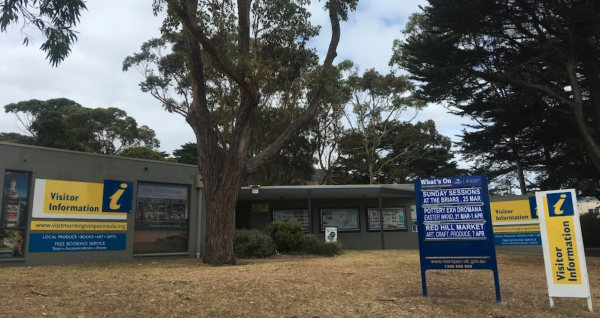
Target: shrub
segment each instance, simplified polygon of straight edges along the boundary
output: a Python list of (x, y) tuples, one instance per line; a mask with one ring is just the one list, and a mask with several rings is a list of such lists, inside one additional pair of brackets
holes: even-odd
[(305, 240), (304, 246), (302, 251), (307, 254), (311, 254), (325, 256), (333, 256), (338, 255), (342, 253), (342, 247), (340, 243), (330, 243), (322, 241), (314, 235), (306, 235)]
[(263, 258), (275, 255), (276, 252), (274, 243), (270, 236), (259, 230), (249, 230), (243, 229), (241, 230), (235, 230), (233, 237), (234, 251), (236, 256), (240, 258)]
[(302, 226), (299, 222), (288, 222), (276, 221), (267, 225), (265, 231), (273, 240), (278, 251), (283, 253), (296, 252), (301, 252), (305, 241), (305, 237)]

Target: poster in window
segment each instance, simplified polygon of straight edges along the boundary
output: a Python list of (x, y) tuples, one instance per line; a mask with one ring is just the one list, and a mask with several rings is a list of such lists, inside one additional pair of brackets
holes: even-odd
[(324, 231), (327, 226), (337, 227), (338, 232), (349, 231), (360, 231), (359, 222), (359, 210), (356, 208), (352, 208), (348, 209), (321, 209), (321, 231)]
[(20, 172), (6, 171), (3, 186), (3, 196), (2, 219), (0, 223), (2, 227), (24, 228), (27, 218), (27, 209), (29, 190), (30, 178), (30, 174), (26, 172)]
[(30, 182), (30, 173), (26, 172), (7, 171), (3, 182), (2, 203), (0, 218), (0, 258), (23, 257), (24, 238), (25, 228), (27, 221), (28, 201)]
[(302, 225), (304, 233), (308, 233), (310, 231), (309, 224), (309, 217), (308, 210), (273, 210), (273, 221), (281, 221), (285, 222), (288, 221), (296, 221)]
[[(406, 230), (407, 228), (405, 214), (406, 211), (404, 207), (395, 207), (389, 208), (382, 208), (383, 220), (383, 229), (387, 231), (400, 230)], [(368, 231), (376, 231), (381, 230), (380, 213), (379, 208), (368, 208)]]
[(24, 237), (24, 230), (4, 229), (0, 229), (0, 258), (23, 257)]
[(178, 185), (150, 184), (138, 183), (137, 204), (134, 239), (134, 253), (154, 253), (177, 252), (186, 252), (188, 243), (189, 190), (187, 186)]

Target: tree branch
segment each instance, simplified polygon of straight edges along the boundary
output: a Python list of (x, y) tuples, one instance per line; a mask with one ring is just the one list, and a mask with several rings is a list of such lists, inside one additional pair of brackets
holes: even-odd
[(336, 49), (339, 43), (341, 34), (339, 10), (341, 10), (338, 0), (331, 0), (329, 7), (329, 16), (331, 24), (332, 32), (331, 38), (327, 54), (323, 64), (323, 75), (318, 89), (315, 95), (304, 112), (293, 121), (275, 141), (259, 154), (249, 159), (246, 165), (244, 174), (249, 175), (266, 162), (270, 158), (277, 153), (284, 145), (299, 129), (310, 121), (318, 111), (318, 107), (322, 98), (326, 83), (326, 79), (332, 66), (333, 61), (337, 55)]
[[(192, 105), (188, 111), (186, 119), (191, 125), (195, 132), (197, 139), (198, 146), (199, 164), (203, 173), (207, 166), (212, 167), (222, 163), (222, 150), (218, 145), (218, 135), (212, 124), (211, 113), (208, 108), (206, 88), (201, 51), (197, 41), (189, 29), (184, 29), (184, 33), (186, 37), (190, 74), (192, 78), (192, 90), (193, 98)], [(197, 11), (197, 1), (193, 0), (188, 0), (188, 9), (191, 13)], [(207, 158), (205, 151), (213, 152), (217, 155), (210, 158)], [(212, 162), (207, 162), (212, 159)]]
[(495, 74), (478, 71), (473, 71), (474, 74), (479, 76), (487, 80), (491, 78), (492, 79), (504, 81), (514, 84), (531, 88), (542, 91), (566, 104), (572, 107), (575, 107), (575, 102), (561, 95), (547, 86), (538, 84), (531, 83), (506, 76)]
[(212, 42), (196, 24), (195, 17), (193, 18), (179, 5), (178, 5), (176, 0), (166, 0), (170, 9), (178, 16), (184, 26), (202, 46), (204, 49), (211, 57), (219, 67), (225, 73), (237, 83), (241, 87), (255, 98), (258, 98), (258, 90), (253, 87), (250, 83), (246, 82), (244, 74), (239, 71), (237, 67), (226, 58), (223, 54)]

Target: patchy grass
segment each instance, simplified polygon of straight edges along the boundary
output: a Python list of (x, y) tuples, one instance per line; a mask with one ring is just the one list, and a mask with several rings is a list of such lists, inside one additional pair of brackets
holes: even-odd
[[(556, 309), (550, 310), (542, 255), (498, 252), (499, 272), (503, 303), (495, 303), (492, 271), (431, 271), (427, 273), (429, 298), (422, 297), (418, 250), (389, 250), (384, 251), (347, 251), (344, 255), (331, 258), (282, 256), (261, 260), (240, 260), (241, 265), (214, 267), (201, 264), (198, 259), (149, 259), (116, 263), (6, 268), (0, 270), (0, 297), (2, 306), (0, 317), (293, 317), (522, 317), (597, 317), (597, 313), (588, 313), (586, 299), (556, 299)], [(589, 258), (587, 262), (592, 295), (597, 307), (600, 299), (600, 259)]]

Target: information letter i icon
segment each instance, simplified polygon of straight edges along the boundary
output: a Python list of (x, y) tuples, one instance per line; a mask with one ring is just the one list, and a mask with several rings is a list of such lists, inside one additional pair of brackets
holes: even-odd
[(126, 183), (122, 183), (120, 186), (121, 189), (117, 190), (110, 198), (109, 196), (110, 202), (109, 207), (111, 208), (109, 209), (115, 210), (120, 208), (120, 204), (117, 204), (120, 198), (127, 187), (127, 185)]
[(557, 215), (562, 215), (564, 212), (564, 210), (562, 210), (562, 206), (567, 196), (566, 194), (562, 194), (561, 193), (560, 198), (554, 206), (554, 214)]

